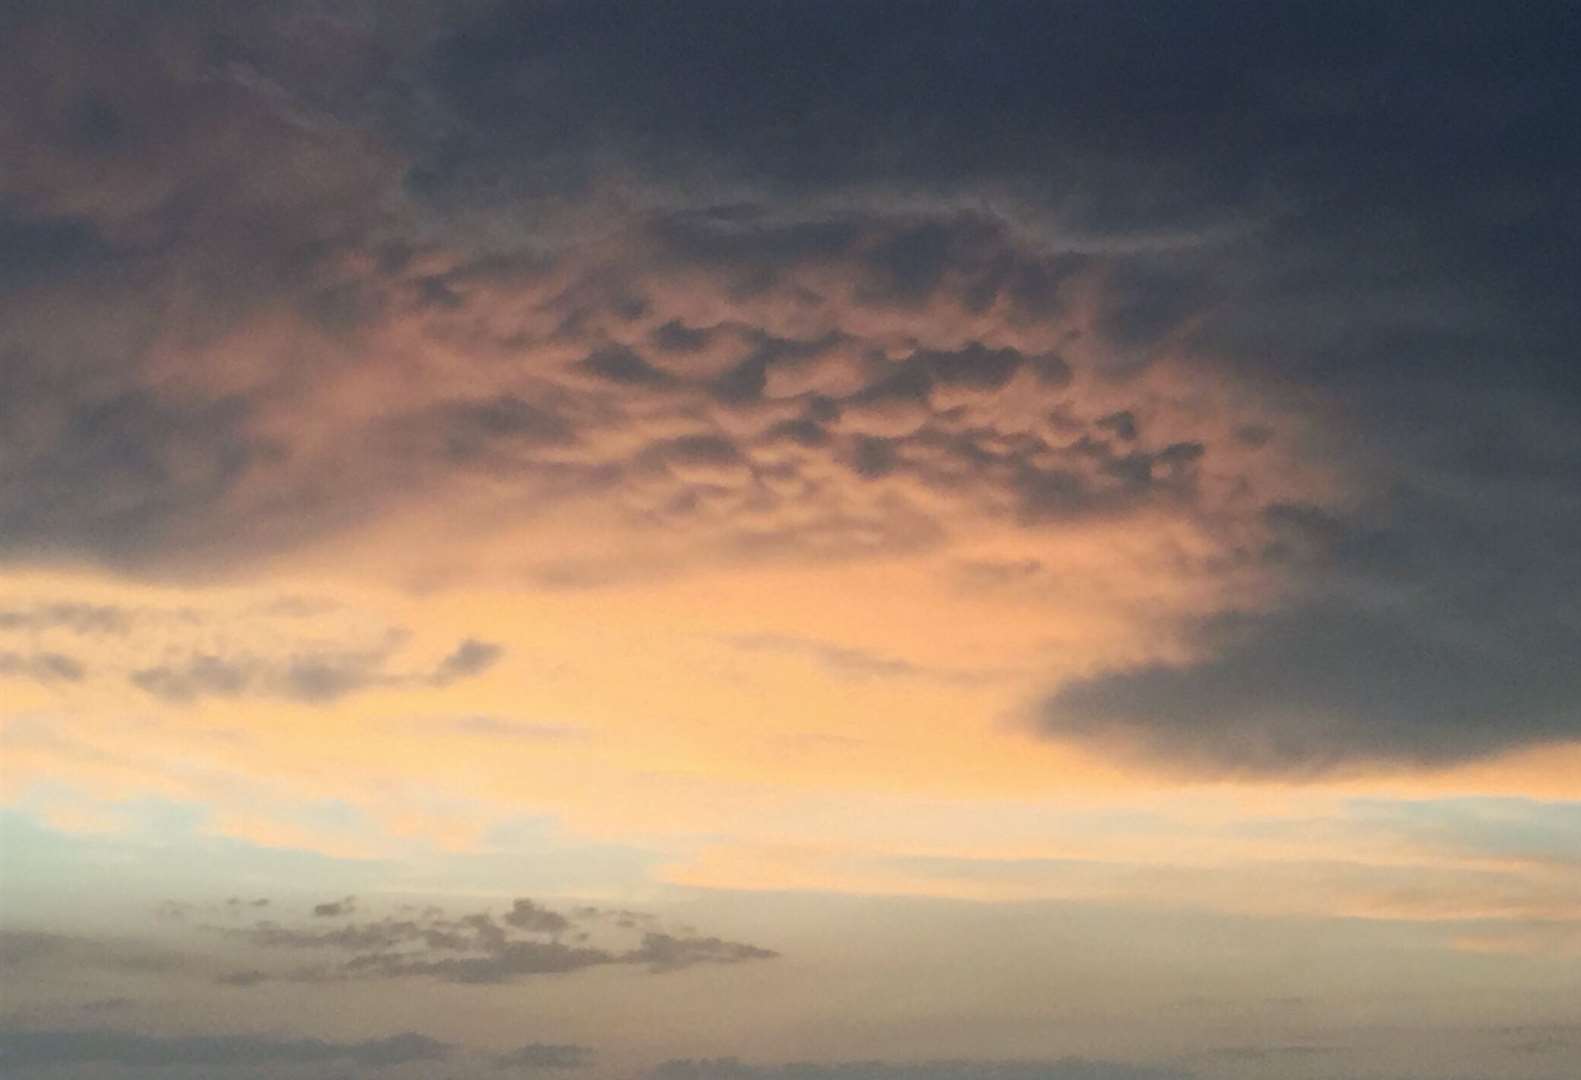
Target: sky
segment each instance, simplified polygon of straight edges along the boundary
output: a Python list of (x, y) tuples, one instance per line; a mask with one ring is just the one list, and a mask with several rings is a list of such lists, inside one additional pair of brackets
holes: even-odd
[(1581, 1070), (1581, 5), (1206, 0), (537, 2), (0, 0), (0, 1072), (32, 1080), (1572, 1080)]

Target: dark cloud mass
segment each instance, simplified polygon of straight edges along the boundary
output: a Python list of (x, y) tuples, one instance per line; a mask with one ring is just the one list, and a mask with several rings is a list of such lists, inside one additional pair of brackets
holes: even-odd
[[(0, 20), (0, 98), (15, 104), (1, 128), (0, 369), (0, 557), (14, 565), (89, 560), (141, 575), (229, 573), (420, 508), (449, 523), (435, 577), (470, 567), (473, 534), (563, 520), (607, 521), (614, 555), (536, 546), (507, 570), (525, 585), (590, 587), (729, 561), (856, 559), (946, 547), (963, 521), (1042, 535), (1095, 522), (1190, 524), (1217, 546), (1201, 575), (1251, 568), (1275, 583), (1268, 597), (1176, 626), (1189, 659), (1090, 673), (1037, 705), (1038, 731), (1200, 770), (1298, 773), (1390, 763), (1442, 764), (1579, 736), (1581, 410), (1580, 203), (1580, 11), (1574, 3), (1177, 3), (1167, 0), (907, 4), (703, 1), (681, 5), (582, 3), (353, 4), (332, 20), (313, 5), (10, 5)], [(204, 652), (139, 668), (132, 683), (169, 702), (255, 693), (324, 702), (400, 677), (440, 685), (487, 670), (499, 649), (470, 639), (426, 673), (390, 674), (381, 654), (316, 655), (275, 664)], [(0, 673), (63, 683), (83, 674), (64, 652), (0, 652)], [(108, 615), (0, 611), (0, 628), (31, 618), (116, 633)]]

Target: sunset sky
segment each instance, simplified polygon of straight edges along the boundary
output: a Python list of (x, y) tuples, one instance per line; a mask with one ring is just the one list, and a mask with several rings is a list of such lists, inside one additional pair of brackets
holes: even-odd
[(180, 3), (0, 0), (0, 1072), (28, 1080), (1570, 1080), (1581, 1075), (1581, 16), (1581, 4), (1195, 0)]

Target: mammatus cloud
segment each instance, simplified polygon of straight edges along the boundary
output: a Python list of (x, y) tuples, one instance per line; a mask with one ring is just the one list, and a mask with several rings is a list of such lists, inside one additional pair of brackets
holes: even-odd
[[(1176, 647), (1049, 689), (1037, 731), (1199, 771), (1278, 773), (1455, 762), (1581, 735), (1574, 667), (1581, 405), (1574, 373), (1581, 226), (1561, 181), (1581, 165), (1574, 5), (1535, 3), (1490, 16), (1484, 5), (1243, 5), (1187, 15), (1167, 0), (923, 12), (909, 19), (814, 2), (755, 10), (703, 0), (681, 10), (565, 5), (372, 6), (343, 21), (300, 7), (140, 10), (104, 25), (50, 4), (5, 15), (11, 53), (0, 95), (19, 104), (0, 138), (9, 169), (0, 193), (0, 557), (15, 565), (88, 559), (135, 574), (229, 573), (425, 514), (437, 539), (420, 550), (365, 546), (410, 581), (476, 576), (532, 587), (585, 588), (715, 566), (938, 553), (990, 527), (1022, 551), (989, 566), (1044, 565), (1052, 538), (1104, 521), (1176, 558), (1160, 583), (1223, 582), (1210, 601), (1149, 612)], [(389, 679), (379, 655), (356, 652), (274, 663), (203, 651), (141, 667), (135, 685), (172, 701), (249, 692), (326, 702)], [(435, 667), (398, 676), (438, 685), (482, 670), (490, 654), (465, 645)], [(12, 673), (45, 674), (34, 652), (16, 652)], [(705, 64), (660, 63), (682, 45)]]
[[(499, 916), (483, 911), (452, 918), (436, 907), (364, 922), (345, 922), (326, 928), (315, 925), (319, 919), (349, 917), (358, 910), (354, 897), (313, 906), (314, 924), (294, 928), (272, 920), (258, 921), (248, 928), (216, 927), (221, 933), (260, 949), (349, 954), (342, 959), (279, 970), (241, 969), (220, 977), (222, 984), (245, 988), (272, 980), (319, 982), (353, 979), (423, 977), (464, 984), (499, 983), (530, 976), (567, 973), (597, 967), (634, 965), (658, 974), (704, 964), (729, 964), (777, 957), (773, 950), (686, 931), (666, 932), (652, 916), (643, 913), (583, 906), (563, 914), (521, 897)], [(620, 942), (633, 931), (639, 936), (635, 944)]]

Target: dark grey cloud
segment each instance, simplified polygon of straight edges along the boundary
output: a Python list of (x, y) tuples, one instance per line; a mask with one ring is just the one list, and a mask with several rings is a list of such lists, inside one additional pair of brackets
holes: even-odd
[[(690, 930), (668, 932), (648, 913), (583, 906), (562, 913), (521, 897), (497, 917), (487, 910), (453, 917), (434, 907), (406, 916), (344, 922), (324, 928), (317, 919), (350, 917), (355, 911), (349, 899), (314, 905), (314, 924), (299, 927), (265, 919), (247, 927), (212, 927), (217, 932), (263, 950), (287, 950), (316, 957), (341, 956), (287, 969), (241, 969), (219, 976), (220, 984), (243, 989), (271, 981), (326, 982), (361, 979), (424, 977), (452, 983), (484, 985), (610, 966), (634, 966), (661, 973), (707, 964), (731, 964), (777, 957), (773, 950), (698, 934)], [(634, 932), (639, 936), (635, 945), (624, 944)]]
[(247, 688), (255, 675), (249, 664), (229, 661), (211, 655), (199, 654), (179, 665), (162, 665), (136, 670), (130, 676), (130, 681), (139, 688), (167, 702), (188, 703), (207, 696), (235, 697)]
[(661, 1063), (650, 1074), (657, 1080), (862, 1080), (1188, 1080), (1194, 1074), (1178, 1067), (1135, 1064), (1070, 1057), (1047, 1061), (1005, 1060), (964, 1060), (799, 1062), (771, 1065), (746, 1063), (734, 1058), (679, 1059)]
[(427, 456), (474, 466), (530, 449), (567, 445), (575, 440), (575, 425), (543, 404), (532, 402), (512, 393), (437, 405), (397, 421), (390, 437), (397, 452), (412, 456)]
[(7, 253), (0, 261), (0, 290), (24, 290), (32, 285), (91, 268), (108, 254), (109, 249), (91, 221), (82, 218), (21, 216), (15, 210), (0, 206), (0, 249)]
[(493, 666), (505, 653), (500, 645), (467, 638), (426, 673), (418, 674), (391, 671), (390, 658), (401, 634), (392, 634), (380, 646), (359, 650), (320, 650), (300, 652), (280, 660), (249, 655), (225, 657), (200, 652), (180, 661), (136, 669), (128, 677), (134, 686), (171, 704), (188, 704), (208, 698), (233, 698), (248, 695), (282, 698), (308, 704), (327, 704), (358, 692), (376, 688), (421, 685), (444, 687), (479, 674)]
[(62, 682), (73, 683), (82, 681), (87, 672), (81, 662), (68, 655), (49, 651), (27, 654), (0, 650), (0, 678), (24, 678), (40, 682)]
[(1581, 594), (1581, 577), (1564, 552), (1581, 539), (1581, 522), (1541, 484), (1525, 490), (1515, 477), (1498, 495), (1476, 488), (1454, 495), (1402, 490), (1385, 504), (1343, 519), (1305, 508), (1275, 507), (1277, 524), (1267, 558), (1302, 566), (1302, 594), (1270, 610), (1225, 613), (1203, 620), (1191, 634), (1200, 659), (1107, 672), (1066, 684), (1043, 705), (1042, 728), (1193, 771), (1309, 774), (1376, 764), (1433, 766), (1494, 754), (1514, 747), (1576, 738), (1581, 690), (1581, 624), (1567, 598)]
[(563, 933), (571, 929), (571, 922), (566, 916), (543, 907), (526, 898), (518, 898), (513, 903), (512, 908), (502, 916), (502, 921), (507, 925), (526, 932), (557, 934)]
[(182, 971), (192, 967), (191, 957), (174, 950), (134, 940), (91, 938), (74, 935), (12, 929), (0, 930), (0, 967), (8, 972), (23, 973), (33, 971), (96, 970), (132, 974), (155, 974)]
[(219, 501), (263, 449), (240, 432), (250, 405), (243, 399), (220, 399), (189, 407), (165, 401), (136, 384), (102, 387), (63, 364), (17, 351), (0, 367), (0, 446), (7, 467), (0, 474), (0, 517), (8, 524), (0, 539), (5, 554), (50, 559), (87, 547), (113, 560), (132, 557), (136, 546), (168, 539), (174, 523)]
[(494, 666), (504, 654), (503, 646), (469, 638), (461, 642), (454, 651), (441, 660), (430, 678), (437, 685), (447, 685), (455, 681), (480, 674)]
[(100, 634), (115, 635), (124, 634), (130, 629), (134, 615), (131, 611), (115, 606), (65, 601), (58, 601), (22, 607), (0, 610), (0, 631), (37, 631), (61, 629), (80, 634)]
[(641, 964), (656, 972), (679, 970), (702, 963), (731, 963), (776, 958), (779, 954), (771, 950), (748, 944), (692, 935), (676, 935), (660, 932), (644, 933), (639, 947), (621, 954), (620, 962)]
[(52, 1066), (105, 1065), (153, 1069), (200, 1065), (222, 1068), (273, 1067), (326, 1062), (343, 1062), (377, 1068), (442, 1060), (453, 1051), (450, 1045), (412, 1031), (353, 1043), (307, 1038), (297, 1039), (250, 1035), (200, 1035), (166, 1036), (102, 1029), (35, 1029), (0, 1026), (0, 1058), (13, 1068), (36, 1068)]
[[(37, 562), (88, 559), (143, 573), (233, 569), (452, 487), (487, 490), (522, 516), (597, 495), (645, 539), (685, 534), (701, 559), (854, 558), (945, 544), (949, 526), (905, 499), (910, 487), (1036, 531), (1108, 515), (1177, 514), (1227, 537), (1220, 561), (1258, 564), (1288, 585), (1270, 607), (1213, 614), (1179, 630), (1195, 660), (1100, 673), (1050, 692), (1041, 730), (1206, 770), (1300, 772), (1398, 761), (1437, 765), (1580, 735), (1574, 676), (1578, 466), (1581, 225), (1571, 179), (1581, 165), (1576, 5), (1352, 2), (1184, 5), (1165, 0), (847, 5), (702, 1), (681, 6), (566, 4), (382, 5), (322, 32), (336, 47), (315, 52), (287, 8), (130, 6), (104, 23), (50, 4), (8, 9), (0, 97), (17, 103), (0, 155), (13, 162), (0, 193), (0, 559)], [(257, 691), (327, 701), (388, 677), (364, 657), (316, 658), (267, 674), (207, 653), (139, 671), (139, 686), (175, 700)], [(1240, 451), (1284, 447), (1335, 472), (1334, 537), (1306, 528), (1234, 468)], [(1154, 415), (1148, 378), (1166, 362), (1248, 404), (1216, 432)], [(556, 552), (521, 570), (524, 581), (578, 588), (666, 570)], [(1030, 372), (1049, 422), (1007, 431), (973, 410), (974, 394), (1015, 393)], [(301, 333), (214, 379), (231, 334), (288, 314)], [(392, 402), (386, 416), (335, 410), (353, 385)], [(412, 356), (465, 356), (452, 382)], [(1058, 327), (1059, 342), (1021, 349), (1017, 334)], [(832, 461), (860, 485), (857, 497), (827, 478)]]
[(598, 350), (589, 355), (582, 363), (584, 368), (597, 377), (618, 383), (657, 386), (667, 385), (672, 378), (665, 372), (650, 364), (632, 349), (618, 346)]
[(515, 1050), (496, 1058), (496, 1065), (503, 1069), (535, 1070), (546, 1069), (556, 1070), (579, 1069), (588, 1067), (592, 1063), (593, 1052), (591, 1048), (577, 1044), (535, 1043), (526, 1044)]

